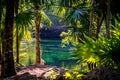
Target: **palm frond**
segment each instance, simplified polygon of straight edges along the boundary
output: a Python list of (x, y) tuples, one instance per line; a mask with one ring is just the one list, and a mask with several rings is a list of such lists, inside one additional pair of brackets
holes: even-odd
[(64, 20), (65, 21), (69, 24), (69, 23), (77, 25), (75, 24), (77, 24), (77, 20), (78, 21), (83, 17), (84, 13), (83, 11), (79, 9), (80, 10), (75, 10), (71, 8), (72, 9), (68, 9), (70, 10), (66, 13), (65, 17), (66, 16)]
[(43, 21), (44, 21), (51, 26), (52, 25), (52, 21), (50, 19), (42, 9), (40, 12), (40, 14)]
[(59, 2), (60, 6), (67, 7), (74, 7), (81, 4), (85, 3), (85, 0), (59, 0)]
[(15, 24), (20, 30), (20, 28), (24, 30), (28, 29), (29, 26), (30, 28), (30, 25), (34, 24), (32, 23), (33, 17), (33, 13), (31, 12), (21, 12), (23, 13), (18, 13), (20, 14), (16, 15), (15, 20)]

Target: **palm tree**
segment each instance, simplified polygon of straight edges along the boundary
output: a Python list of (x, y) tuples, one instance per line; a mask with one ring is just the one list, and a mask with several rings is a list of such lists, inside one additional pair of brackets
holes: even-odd
[(36, 35), (36, 62), (34, 63), (38, 64), (42, 63), (42, 61), (41, 54), (42, 56), (40, 45), (40, 28), (42, 20), (45, 19), (47, 23), (48, 22), (50, 25), (51, 23), (51, 22), (49, 18), (47, 16), (43, 10), (43, 9), (42, 5), (47, 4), (49, 4), (49, 1), (45, 0), (37, 0), (39, 1), (36, 0), (32, 3), (34, 3), (34, 7), (35, 19)]
[[(40, 35), (39, 34), (41, 33), (39, 31), (40, 29), (39, 28), (40, 28), (40, 23), (42, 22), (38, 20), (42, 20), (42, 19), (45, 19), (49, 23), (51, 24), (51, 22), (47, 16), (46, 15), (43, 11), (42, 9), (39, 8), (40, 4), (42, 5), (47, 2), (46, 1), (42, 0), (39, 2), (39, 0), (38, 1), (32, 1), (32, 3), (34, 3), (35, 5), (34, 5), (34, 9), (37, 9), (37, 10), (34, 10), (34, 12), (31, 11), (29, 10), (33, 10), (32, 8), (33, 7), (32, 5), (29, 5), (29, 8), (31, 7), (31, 9), (29, 9), (28, 10), (24, 12), (24, 10), (23, 11), (21, 11), (22, 13), (19, 13), (16, 15), (16, 17), (15, 17), (15, 23), (16, 23), (17, 27), (19, 26), (19, 29), (23, 28), (22, 29), (26, 29), (22, 31), (25, 31), (27, 29), (27, 26), (29, 26), (29, 23), (31, 24), (30, 20), (32, 20), (33, 13), (35, 12), (35, 23), (36, 23), (36, 26), (38, 26), (36, 27), (36, 45), (37, 47), (36, 47), (36, 54), (37, 56), (36, 56), (36, 61), (38, 63), (39, 62), (39, 64), (41, 59), (40, 59), (41, 57), (40, 57)], [(18, 42), (20, 42), (18, 41), (18, 38), (17, 38), (18, 36), (16, 36), (16, 41), (17, 41), (16, 46), (20, 47), (18, 46), (19, 45)], [(19, 52), (18, 50), (20, 49), (17, 49), (16, 52), (17, 52), (17, 62), (19, 58), (18, 52)], [(30, 1), (23, 2), (21, 1), (21, 3), (26, 4), (26, 3), (29, 4), (30, 3)], [(25, 20), (25, 18), (26, 16), (29, 16), (29, 17), (27, 17), (27, 19)], [(16, 33), (18, 34), (17, 32), (17, 28), (16, 28)], [(20, 33), (21, 31), (19, 31), (19, 36), (21, 33)], [(22, 16), (24, 16), (23, 18)], [(22, 19), (22, 21), (20, 19)], [(25, 25), (27, 25), (26, 27)], [(24, 28), (23, 26), (25, 26)], [(21, 40), (20, 38), (19, 40)], [(31, 12), (29, 13), (29, 12)], [(29, 21), (27, 22), (27, 21)], [(49, 2), (49, 1), (48, 1)], [(26, 8), (27, 9), (27, 8)], [(37, 12), (36, 12), (37, 11)], [(27, 23), (27, 24), (26, 24)], [(38, 23), (38, 24), (37, 24)], [(21, 26), (22, 25), (22, 26)], [(21, 26), (21, 27), (20, 27)]]
[(2, 50), (2, 58), (1, 73), (2, 78), (3, 77), (7, 77), (12, 76), (16, 74), (15, 69), (13, 55), (13, 29), (14, 15), (14, 0), (5, 0), (6, 6), (6, 12), (5, 21), (5, 25), (3, 37)]
[(41, 19), (41, 15), (38, 16), (39, 12), (38, 14), (39, 9), (39, 5), (36, 3), (34, 3), (34, 7), (35, 15), (35, 19), (36, 33), (36, 62), (34, 63), (39, 64), (40, 64), (41, 60), (41, 53), (40, 50), (41, 52), (40, 45), (40, 27)]
[(45, 13), (43, 9), (46, 9), (46, 6), (47, 8), (50, 3), (51, 5), (51, 0), (29, 0), (25, 2), (28, 3), (33, 3), (33, 5), (30, 5), (33, 7), (34, 11), (33, 13), (34, 13), (35, 24), (36, 32), (36, 59), (35, 63), (37, 64), (41, 64), (40, 63), (42, 59), (41, 60), (41, 56), (42, 52), (41, 54), (40, 41), (40, 29), (42, 21), (44, 20), (49, 24), (51, 25), (52, 22), (51, 21)]
[[(16, 38), (16, 62), (19, 63), (19, 53), (20, 41), (27, 35), (27, 37), (31, 35), (26, 34), (26, 33), (30, 31), (27, 29), (31, 28), (29, 27), (32, 26), (33, 14), (34, 13), (26, 9), (24, 11), (24, 8), (19, 8), (22, 6), (20, 5), (25, 5), (24, 7), (26, 8), (27, 6), (24, 4), (26, 3), (21, 1), (23, 0), (16, 0), (15, 3), (15, 9), (14, 7), (15, 11), (15, 23), (14, 21), (15, 25), (15, 29), (14, 27), (15, 34), (14, 35)], [(29, 4), (28, 6), (31, 8), (31, 7)]]

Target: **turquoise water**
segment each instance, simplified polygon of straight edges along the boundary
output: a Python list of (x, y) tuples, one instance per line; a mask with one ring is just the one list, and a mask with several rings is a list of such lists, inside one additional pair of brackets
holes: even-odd
[[(44, 60), (46, 65), (51, 65), (60, 67), (63, 66), (67, 66), (75, 64), (75, 61), (71, 59), (71, 54), (73, 53), (72, 48), (71, 46), (68, 46), (64, 48), (61, 47), (61, 41), (59, 40), (43, 40), (42, 39), (41, 44), (42, 57)], [(26, 43), (22, 44), (22, 49), (26, 49), (24, 50), (22, 51), (21, 49), (21, 54), (26, 57), (24, 58), (22, 58), (21, 63), (25, 64), (26, 65), (33, 64), (35, 60), (35, 42), (31, 42), (33, 43)], [(30, 46), (28, 47), (26, 48), (26, 46)]]

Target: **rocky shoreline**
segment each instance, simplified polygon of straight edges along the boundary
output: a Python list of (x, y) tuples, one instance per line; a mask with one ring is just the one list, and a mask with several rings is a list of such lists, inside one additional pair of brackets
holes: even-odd
[(55, 80), (64, 80), (62, 79), (64, 74), (65, 74), (66, 70), (67, 72), (68, 70), (60, 68), (58, 68), (55, 66), (41, 65), (28, 65), (30, 66), (22, 67), (24, 66), (17, 68), (19, 67), (16, 68), (17, 72), (17, 74), (13, 76), (6, 78), (0, 78), (0, 80), (50, 80), (52, 75), (53, 77), (54, 75), (53, 74), (55, 71), (56, 75), (55, 73), (56, 76), (52, 78), (55, 78)]
[[(67, 72), (71, 73), (72, 74), (72, 72), (71, 72), (67, 69), (65, 69), (59, 68), (55, 66), (41, 65), (28, 65), (30, 66), (23, 67), (23, 66), (18, 68), (18, 67), (16, 68), (17, 72), (17, 74), (13, 76), (6, 78), (0, 78), (0, 80), (68, 80), (70, 79), (65, 79), (64, 73), (65, 74)], [(118, 75), (120, 75), (120, 71), (118, 70), (113, 69), (109, 67), (97, 66), (99, 67), (97, 67), (90, 72), (85, 74), (84, 75), (83, 77), (79, 79), (79, 78), (76, 80), (120, 80), (120, 76)], [(75, 80), (74, 78), (73, 80)]]

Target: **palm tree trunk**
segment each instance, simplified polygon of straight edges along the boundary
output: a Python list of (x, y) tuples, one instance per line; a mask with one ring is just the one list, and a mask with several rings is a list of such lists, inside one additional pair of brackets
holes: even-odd
[[(19, 63), (19, 39), (18, 35), (19, 33), (18, 26), (16, 24), (16, 62)], [(15, 0), (15, 12), (16, 16), (18, 13), (19, 1), (20, 0)]]
[(3, 41), (2, 46), (3, 46), (2, 51), (3, 51), (2, 54), (2, 58), (1, 73), (2, 78), (3, 77), (7, 77), (12, 76), (16, 74), (15, 69), (14, 63), (13, 52), (13, 30), (14, 16), (14, 0), (5, 0), (6, 4), (6, 12), (5, 21), (5, 25), (3, 37)]
[(38, 13), (39, 6), (36, 6), (35, 4), (35, 12), (36, 16), (35, 14), (35, 19), (36, 33), (36, 64), (40, 64), (41, 60), (41, 56), (40, 47), (40, 24), (41, 20), (39, 19), (37, 15)]
[(93, 23), (94, 19), (93, 21), (94, 13), (94, 0), (92, 0), (91, 5), (91, 10), (90, 15), (90, 19), (89, 32), (89, 37), (92, 37), (92, 35)]
[(107, 0), (107, 9), (106, 22), (106, 30), (107, 38), (110, 39), (111, 33), (110, 29), (111, 31), (110, 22), (110, 0)]

